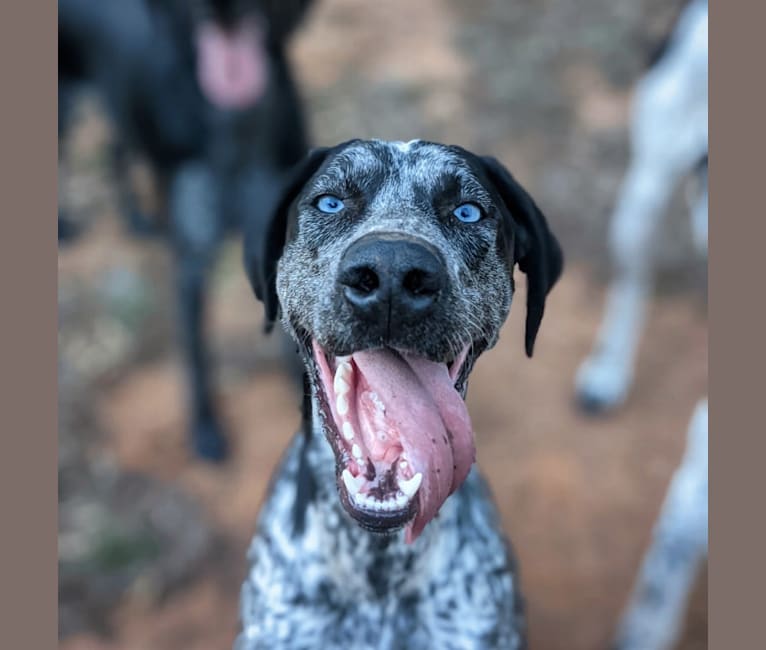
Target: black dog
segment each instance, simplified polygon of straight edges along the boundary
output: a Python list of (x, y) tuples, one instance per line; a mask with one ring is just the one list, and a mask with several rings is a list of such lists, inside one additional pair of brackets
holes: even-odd
[(527, 275), (526, 352), (531, 356), (547, 295), (562, 270), (562, 252), (534, 201), (495, 159), (478, 157), (460, 148), (424, 142), (353, 141), (330, 149), (316, 150), (299, 168), (267, 229), (260, 222), (246, 227), (245, 263), (256, 293), (272, 320), (279, 316), (300, 346), (306, 370), (303, 433), (295, 438), (274, 478), (250, 550), (251, 570), (242, 590), (242, 627), (237, 650), (286, 649), (520, 649), (525, 647), (525, 627), (517, 572), (487, 488), (477, 471), (471, 471), (475, 455), (472, 429), (464, 400), (469, 375), (479, 354), (494, 345), (511, 305), (515, 264)]
[[(206, 274), (226, 233), (238, 230), (245, 216), (257, 221), (272, 210), (284, 173), (306, 153), (307, 143), (301, 110), (284, 51), (286, 40), (311, 0), (197, 0), (59, 0), (59, 138), (64, 133), (77, 89), (84, 82), (96, 89), (114, 123), (118, 138), (112, 155), (124, 214), (134, 231), (153, 232), (158, 222), (141, 214), (125, 179), (125, 149), (135, 149), (148, 159), (159, 182), (166, 209), (166, 226), (176, 255), (178, 297), (183, 345), (190, 383), (192, 444), (200, 456), (213, 461), (225, 458), (227, 447), (214, 405), (202, 329)], [(74, 233), (72, 222), (59, 216), (59, 239)]]

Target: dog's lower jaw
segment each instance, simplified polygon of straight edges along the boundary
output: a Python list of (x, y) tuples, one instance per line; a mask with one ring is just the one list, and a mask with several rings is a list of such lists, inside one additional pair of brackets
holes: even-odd
[[(524, 625), (513, 560), (502, 538), (499, 518), (484, 483), (475, 467), (461, 488), (445, 502), (439, 514), (412, 545), (405, 544), (403, 530), (385, 536), (362, 529), (343, 509), (337, 489), (334, 453), (322, 432), (315, 404), (311, 437), (297, 436), (289, 447), (260, 516), (258, 530), (250, 548), (251, 568), (242, 590), (242, 631), (235, 647), (239, 650), (267, 648), (358, 648), (362, 650), (408, 648), (524, 648)], [(315, 490), (310, 501), (296, 505), (297, 480), (300, 471), (311, 472)], [(303, 529), (299, 533), (293, 525), (296, 506), (305, 508)]]
[[(338, 469), (338, 460), (330, 442), (327, 438), (328, 434), (323, 418), (332, 416), (322, 415), (321, 408), (315, 398), (312, 402), (312, 412), (311, 435), (306, 442), (307, 446), (305, 450), (308, 467), (304, 469), (312, 473), (312, 484), (316, 486), (314, 503), (321, 509), (326, 507), (338, 510), (348, 525), (357, 527), (367, 533), (379, 538), (394, 537), (399, 538), (402, 534), (402, 525), (389, 531), (366, 526), (355, 520), (353, 516), (345, 509), (341, 492), (344, 488), (340, 484), (339, 478), (342, 468)], [(308, 508), (310, 504), (296, 503), (296, 509)], [(301, 513), (304, 517), (306, 512)]]

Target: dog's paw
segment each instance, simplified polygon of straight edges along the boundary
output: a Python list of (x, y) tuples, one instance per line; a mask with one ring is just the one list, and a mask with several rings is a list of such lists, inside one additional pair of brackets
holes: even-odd
[(229, 446), (226, 438), (220, 426), (215, 420), (209, 419), (204, 419), (196, 422), (193, 427), (192, 434), (192, 443), (193, 449), (197, 457), (208, 462), (219, 463), (227, 459), (229, 452)]
[(616, 409), (624, 403), (630, 386), (631, 380), (630, 374), (613, 364), (608, 363), (596, 358), (586, 360), (581, 366), (577, 374), (575, 385), (575, 392), (577, 404), (582, 411), (589, 415), (598, 415), (607, 413)]

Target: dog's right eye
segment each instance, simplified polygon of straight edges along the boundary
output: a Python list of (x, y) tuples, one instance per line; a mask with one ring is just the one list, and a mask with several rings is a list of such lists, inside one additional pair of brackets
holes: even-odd
[(333, 195), (328, 195), (319, 196), (316, 202), (316, 207), (322, 212), (332, 214), (340, 212), (345, 206), (341, 199)]
[(464, 223), (474, 223), (479, 221), (482, 217), (482, 209), (473, 203), (464, 203), (457, 207), (452, 213), (458, 218), (458, 220)]

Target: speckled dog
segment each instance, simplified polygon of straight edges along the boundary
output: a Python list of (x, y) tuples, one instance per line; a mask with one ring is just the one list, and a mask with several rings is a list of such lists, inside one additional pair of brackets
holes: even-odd
[(424, 142), (355, 141), (313, 152), (299, 168), (271, 222), (249, 224), (245, 247), (246, 269), (272, 323), (278, 316), (300, 346), (306, 367), (303, 432), (291, 444), (275, 476), (250, 551), (251, 569), (242, 590), (242, 628), (237, 649), (414, 649), (525, 648), (525, 624), (514, 561), (486, 485), (473, 466), (475, 455), (473, 433), (464, 400), (469, 373), (479, 355), (494, 344), (511, 305), (515, 263), (527, 276), (526, 352), (530, 356), (548, 293), (562, 270), (562, 254), (540, 211), (524, 190), (495, 159), (479, 157), (458, 147)]

